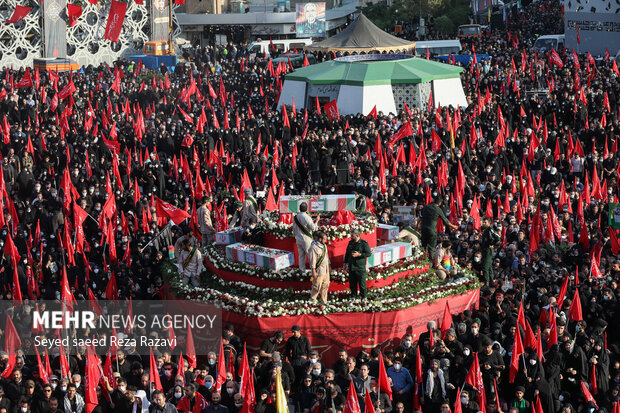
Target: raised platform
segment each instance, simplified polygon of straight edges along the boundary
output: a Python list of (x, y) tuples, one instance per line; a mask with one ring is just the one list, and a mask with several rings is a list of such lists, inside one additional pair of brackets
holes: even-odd
[(357, 312), (320, 315), (309, 314), (268, 317), (248, 316), (223, 309), (223, 323), (235, 325), (235, 333), (246, 338), (248, 351), (258, 351), (264, 339), (272, 336), (275, 331), (282, 331), (288, 338), (292, 325), (300, 325), (302, 334), (311, 341), (313, 349), (319, 350), (322, 362), (331, 365), (336, 361), (340, 348), (347, 348), (350, 355), (356, 356), (361, 349), (369, 352), (371, 348), (378, 346), (383, 349), (392, 349), (400, 344), (405, 334), (411, 333), (415, 342), (421, 332), (426, 331), (426, 323), (430, 320), (441, 320), (447, 301), (453, 314), (477, 307), (480, 291), (476, 289), (461, 294), (450, 296), (431, 302), (424, 302), (403, 310), (379, 312)]
[(33, 61), (33, 65), (34, 69), (59, 72), (64, 71), (70, 71), (79, 70), (80, 68), (78, 63), (70, 59), (66, 58), (35, 58)]

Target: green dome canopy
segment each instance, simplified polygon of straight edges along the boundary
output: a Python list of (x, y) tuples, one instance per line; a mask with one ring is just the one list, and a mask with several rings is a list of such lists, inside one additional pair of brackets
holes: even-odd
[(441, 63), (407, 55), (380, 55), (357, 55), (344, 57), (321, 63), (297, 69), (292, 73), (287, 75), (284, 79), (306, 82), (313, 85), (325, 85), (336, 84), (360, 86), (395, 84), (414, 84), (423, 83), (438, 79), (458, 78), (464, 69), (460, 67)]

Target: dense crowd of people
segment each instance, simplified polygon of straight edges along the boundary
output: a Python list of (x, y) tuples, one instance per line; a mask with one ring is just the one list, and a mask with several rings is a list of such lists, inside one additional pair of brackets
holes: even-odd
[[(380, 222), (394, 224), (393, 205), (416, 205), (419, 220), (425, 204), (436, 203), (450, 222), (431, 242), (423, 240), (432, 256), (446, 257), (474, 271), (484, 284), (478, 309), (454, 316), (453, 327), (443, 332), (432, 322), (420, 337), (405, 336), (398, 348), (350, 354), (343, 348), (335, 365), (325, 365), (297, 326), (274, 335), (248, 356), (256, 390), (255, 412), (276, 413), (274, 380), (279, 371), (285, 391), (297, 412), (343, 412), (351, 382), (364, 412), (367, 392), (377, 412), (448, 412), (458, 404), (462, 412), (611, 412), (620, 397), (620, 338), (617, 327), (620, 269), (618, 233), (609, 227), (609, 203), (617, 201), (620, 171), (618, 145), (620, 78), (613, 56), (576, 55), (570, 50), (540, 53), (531, 49), (536, 34), (562, 32), (562, 18), (558, 1), (535, 2), (511, 17), (507, 27), (464, 42), (464, 53), (489, 53), (490, 60), (472, 60), (461, 76), (469, 107), (400, 108), (399, 113), (347, 115), (333, 122), (314, 106), (284, 114), (276, 105), (286, 67), (271, 67), (263, 57), (249, 58), (241, 46), (195, 49), (189, 63), (155, 72), (125, 61), (62, 74), (6, 69), (0, 80), (2, 196), (3, 298), (27, 304), (14, 310), (28, 313), (39, 300), (61, 300), (64, 273), (75, 299), (162, 299), (165, 287), (161, 272), (169, 243), (190, 232), (210, 238), (216, 230), (242, 220), (240, 197), (248, 176), (251, 190), (290, 194), (354, 192), (369, 199)], [(244, 408), (238, 375), (230, 371), (220, 391), (213, 391), (218, 372), (215, 353), (192, 369), (164, 348), (153, 348), (163, 390), (151, 393), (148, 358), (119, 350), (112, 365), (117, 383), (107, 379), (97, 388), (101, 413), (180, 412), (237, 413)], [(83, 413), (85, 357), (70, 356), (70, 374), (61, 375), (57, 348), (50, 353), (53, 376), (42, 383), (35, 357), (21, 355), (0, 380), (0, 413)], [(160, 199), (193, 217), (180, 226), (167, 227)], [(229, 326), (225, 331), (226, 354), (233, 353), (238, 374), (244, 346)], [(479, 363), (486, 396), (486, 405), (467, 376), (474, 359)], [(516, 333), (527, 345), (510, 373)], [(392, 397), (378, 388), (382, 361), (391, 384)], [(408, 121), (415, 133), (392, 145), (390, 139)], [(176, 252), (197, 262), (189, 242), (183, 241)], [(265, 209), (266, 198), (256, 199), (258, 210)], [(8, 354), (0, 355), (0, 368), (7, 365)], [(107, 288), (115, 277), (116, 289)]]

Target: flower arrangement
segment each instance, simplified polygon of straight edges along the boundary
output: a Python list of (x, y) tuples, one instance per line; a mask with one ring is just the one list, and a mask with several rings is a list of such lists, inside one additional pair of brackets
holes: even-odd
[[(329, 224), (329, 220), (323, 220), (324, 225), (319, 225), (319, 230), (325, 232), (328, 238), (328, 242), (340, 240), (349, 237), (352, 229), (358, 229), (363, 234), (371, 233), (376, 230), (377, 220), (374, 215), (366, 214), (359, 214), (355, 216), (357, 219), (348, 224), (336, 226)], [(278, 212), (265, 211), (256, 225), (265, 232), (276, 236), (278, 239), (293, 238), (292, 224), (288, 224), (283, 222), (278, 222), (279, 216)], [(324, 214), (321, 215), (330, 216), (334, 214)]]
[(249, 316), (268, 317), (309, 314), (321, 315), (342, 312), (379, 312), (399, 310), (412, 307), (419, 304), (462, 293), (479, 287), (480, 284), (472, 272), (463, 271), (460, 278), (442, 284), (432, 270), (415, 277), (405, 278), (390, 286), (369, 290), (367, 299), (351, 298), (346, 291), (342, 292), (330, 293), (330, 301), (325, 304), (309, 300), (309, 291), (298, 291), (259, 287), (241, 282), (226, 282), (211, 274), (207, 274), (203, 279), (203, 286), (199, 287), (184, 286), (177, 280), (172, 283), (178, 295), (188, 299), (209, 302), (221, 308)]
[[(310, 281), (311, 275), (310, 271), (297, 268), (287, 268), (277, 271), (271, 270), (246, 263), (227, 259), (224, 247), (214, 245), (210, 245), (205, 247), (203, 255), (216, 269), (237, 273), (246, 276), (276, 281), (298, 281), (305, 282)], [(368, 271), (367, 276), (367, 280), (371, 280), (386, 279), (399, 273), (425, 268), (429, 265), (429, 261), (425, 252), (419, 248), (413, 248), (411, 256), (401, 260), (372, 267)], [(348, 284), (348, 273), (341, 269), (332, 269), (329, 281), (341, 284)]]

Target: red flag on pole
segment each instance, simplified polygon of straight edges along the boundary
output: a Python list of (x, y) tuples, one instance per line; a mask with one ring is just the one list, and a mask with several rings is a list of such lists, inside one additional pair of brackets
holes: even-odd
[(152, 349), (152, 348), (149, 349), (150, 353), (150, 357), (149, 376), (149, 381), (152, 386), (152, 384), (156, 385), (154, 386), (156, 390), (162, 390), (163, 392), (163, 389), (158, 372), (157, 367)]
[(355, 384), (354, 386), (352, 378), (349, 387), (345, 405), (343, 413), (361, 413), (361, 409), (359, 403), (355, 389)]
[(217, 375), (216, 379), (215, 388), (217, 392), (221, 392), (222, 386), (226, 381), (226, 372), (224, 356), (223, 345), (222, 341), (220, 339), (220, 346), (218, 358)]
[(191, 328), (188, 328), (186, 342), (186, 356), (188, 361), (188, 365), (193, 368), (196, 368), (197, 366), (196, 354), (195, 349), (193, 337), (192, 333)]
[(92, 347), (87, 349), (85, 383), (85, 407), (86, 413), (91, 413), (99, 403), (96, 390), (101, 377), (101, 368), (99, 360)]
[(569, 313), (568, 315), (569, 319), (576, 321), (579, 321), (583, 320), (581, 305), (579, 294), (579, 291), (580, 290), (576, 289), (574, 297), (570, 307)]
[(156, 209), (158, 217), (169, 218), (177, 225), (187, 218), (190, 218), (190, 215), (185, 211), (170, 204), (162, 200), (156, 196)]
[(9, 359), (6, 365), (5, 369), (2, 373), (1, 377), (6, 378), (11, 377), (12, 372), (15, 365), (17, 348), (21, 346), (21, 341), (18, 334), (16, 329), (9, 315), (7, 314), (5, 329), (5, 352), (9, 354)]
[(392, 389), (389, 382), (382, 355), (380, 352), (379, 357), (379, 376), (377, 382), (377, 387), (389, 396), (390, 400), (392, 400)]

